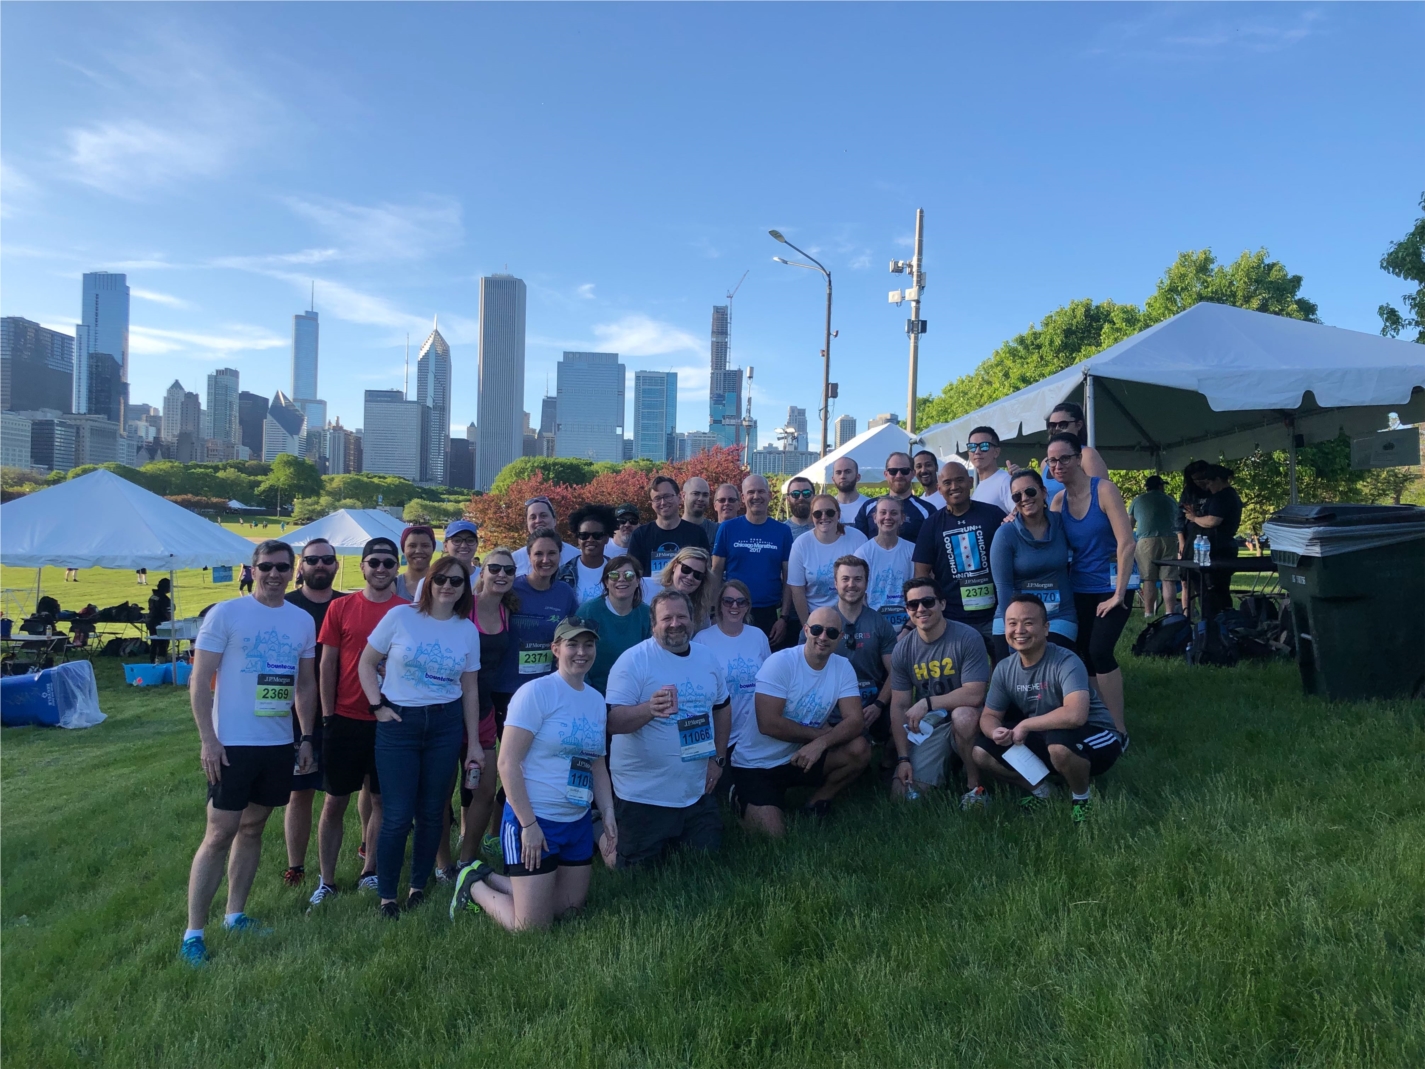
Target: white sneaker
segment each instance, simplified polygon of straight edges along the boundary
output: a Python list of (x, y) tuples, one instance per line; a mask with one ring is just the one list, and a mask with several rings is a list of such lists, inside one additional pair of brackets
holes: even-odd
[(309, 899), (310, 906), (316, 906), (327, 899), (336, 897), (338, 893), (336, 888), (319, 880), (318, 886)]
[(378, 876), (374, 873), (361, 878), (358, 883), (358, 889), (364, 891), (374, 891), (378, 890)]

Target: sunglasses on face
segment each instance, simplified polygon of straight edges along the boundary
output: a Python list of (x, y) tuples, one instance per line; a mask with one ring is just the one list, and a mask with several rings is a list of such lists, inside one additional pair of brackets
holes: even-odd
[(818, 521), (833, 519), (839, 519), (840, 514), (838, 510), (817, 510), (812, 513), (813, 520)]
[(471, 536), (466, 536), (462, 537), (458, 536), (447, 540), (450, 545), (462, 547), (475, 547), (478, 543), (478, 539)]
[(687, 576), (692, 576), (701, 581), (705, 575), (705, 571), (694, 568), (686, 563), (679, 563), (679, 569), (680, 573)]
[(625, 515), (617, 519), (618, 526), (637, 526), (639, 521), (637, 516)]
[(1014, 491), (1011, 496), (1013, 501), (1017, 504), (1025, 499), (1032, 500), (1036, 499), (1039, 495), (1038, 488), (1030, 486), (1021, 491)]
[(978, 443), (969, 443), (967, 447), (967, 451), (972, 454), (977, 452), (986, 453), (995, 447), (994, 443), (986, 441)]
[(635, 581), (638, 577), (638, 573), (631, 569), (619, 571), (617, 570), (608, 573), (607, 579), (610, 581)]
[(498, 564), (490, 563), (485, 565), (486, 570), (496, 575), (502, 574), (512, 576), (516, 574), (516, 566), (513, 564)]
[(738, 503), (739, 499), (735, 498), (716, 498), (716, 504), (724, 506), (734, 506)]
[(320, 555), (304, 556), (302, 559), (303, 563), (310, 567), (314, 567), (318, 565), (323, 565), (330, 566), (336, 564), (336, 556), (332, 554)]
[(913, 470), (908, 467), (899, 467), (891, 468), (889, 467), (884, 470), (887, 476), (909, 476)]
[(820, 637), (824, 635), (829, 639), (834, 641), (840, 638), (842, 633), (841, 629), (834, 626), (816, 624), (807, 626), (807, 633), (813, 637)]
[(790, 498), (811, 498), (816, 492), (812, 489), (803, 489), (801, 490), (790, 490), (786, 492), (786, 496)]
[(923, 608), (928, 609), (936, 607), (940, 601), (936, 596), (916, 599), (906, 599), (905, 604), (908, 611), (916, 611)]
[(729, 609), (737, 609), (747, 607), (750, 603), (747, 598), (737, 597), (723, 597), (721, 601), (722, 606)]
[(1066, 431), (1081, 421), (1076, 420), (1068, 420), (1064, 421), (1046, 421), (1046, 428), (1051, 433), (1056, 433)]
[(290, 572), (292, 568), (291, 563), (266, 562), (262, 562), (255, 565), (256, 569), (264, 574), (274, 571), (283, 574)]
[(399, 562), (395, 559), (391, 558), (377, 557), (368, 557), (362, 562), (366, 565), (377, 570), (385, 569), (387, 570), (397, 568)]
[(579, 531), (576, 536), (579, 541), (597, 540), (609, 537), (605, 531), (592, 532), (584, 531)]
[(461, 576), (453, 572), (432, 576), (430, 580), (433, 586), (439, 587), (448, 585), (452, 587), (457, 587), (461, 584), (463, 580)]

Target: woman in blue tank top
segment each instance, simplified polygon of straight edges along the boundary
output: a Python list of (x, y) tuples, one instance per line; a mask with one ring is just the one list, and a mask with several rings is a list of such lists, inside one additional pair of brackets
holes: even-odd
[(1049, 469), (1066, 488), (1053, 500), (1052, 509), (1060, 514), (1073, 557), (1070, 572), (1078, 621), (1077, 650), (1085, 664), (1091, 681), (1112, 716), (1120, 733), (1125, 733), (1122, 675), (1113, 651), (1131, 612), (1132, 594), (1129, 585), (1133, 572), (1134, 548), (1133, 526), (1118, 488), (1108, 478), (1090, 477), (1084, 470), (1078, 437), (1058, 432), (1050, 438), (1047, 451)]

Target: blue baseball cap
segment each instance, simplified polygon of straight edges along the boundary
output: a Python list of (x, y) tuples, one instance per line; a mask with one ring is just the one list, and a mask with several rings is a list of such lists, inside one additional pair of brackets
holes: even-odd
[(445, 540), (449, 540), (453, 535), (464, 532), (474, 536), (478, 539), (478, 526), (469, 520), (461, 519), (453, 522), (446, 526), (444, 533)]

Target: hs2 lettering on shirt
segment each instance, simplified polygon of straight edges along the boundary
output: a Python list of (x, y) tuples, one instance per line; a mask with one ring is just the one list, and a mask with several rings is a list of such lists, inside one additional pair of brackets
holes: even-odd
[(934, 680), (953, 678), (955, 672), (955, 666), (952, 658), (947, 657), (943, 659), (914, 664), (913, 671), (916, 681), (920, 683), (927, 683)]

